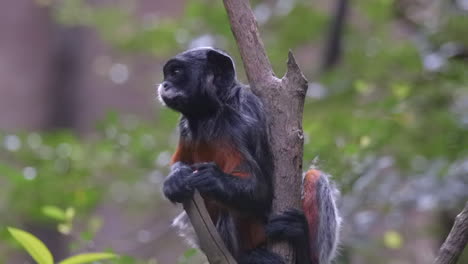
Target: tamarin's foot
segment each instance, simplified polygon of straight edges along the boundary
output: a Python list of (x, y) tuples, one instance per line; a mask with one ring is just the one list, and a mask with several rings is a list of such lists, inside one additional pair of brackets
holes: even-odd
[(277, 240), (283, 240), (295, 242), (307, 242), (308, 232), (307, 222), (304, 214), (301, 210), (295, 209), (288, 209), (288, 210), (278, 215), (271, 216), (265, 228), (267, 235), (270, 239)]

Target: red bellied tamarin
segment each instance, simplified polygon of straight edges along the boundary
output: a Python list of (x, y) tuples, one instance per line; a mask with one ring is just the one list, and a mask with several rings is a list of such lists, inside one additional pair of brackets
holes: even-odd
[[(297, 263), (329, 263), (334, 254), (337, 242), (340, 222), (333, 195), (334, 190), (330, 184), (327, 176), (316, 170), (309, 170), (305, 175), (303, 189), (303, 210), (289, 210), (279, 215), (270, 216), (273, 195), (272, 178), (274, 167), (271, 150), (269, 145), (265, 114), (260, 100), (248, 88), (237, 81), (234, 63), (231, 57), (224, 52), (213, 48), (198, 48), (183, 52), (168, 61), (163, 68), (164, 80), (158, 88), (160, 98), (163, 103), (182, 114), (179, 124), (180, 136), (176, 152), (172, 158), (171, 172), (164, 182), (163, 191), (166, 197), (173, 202), (182, 202), (192, 196), (195, 188), (201, 193), (213, 222), (230, 252), (240, 264), (267, 264), (283, 263), (282, 258), (265, 248), (266, 239), (287, 239), (293, 243), (297, 251)], [(178, 217), (175, 224), (183, 228), (188, 226), (186, 214)]]

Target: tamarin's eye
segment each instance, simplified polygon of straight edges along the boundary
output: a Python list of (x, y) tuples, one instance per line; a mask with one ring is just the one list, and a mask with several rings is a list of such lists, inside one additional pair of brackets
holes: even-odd
[(176, 67), (172, 69), (171, 68), (170, 74), (171, 72), (171, 75), (175, 76), (179, 75), (182, 71), (182, 69), (177, 67)]

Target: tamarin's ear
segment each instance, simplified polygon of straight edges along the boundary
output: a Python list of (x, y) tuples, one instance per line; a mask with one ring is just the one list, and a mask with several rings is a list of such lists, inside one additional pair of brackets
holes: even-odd
[(234, 62), (230, 56), (223, 52), (218, 50), (213, 49), (208, 51), (207, 56), (208, 64), (214, 75), (214, 80), (216, 85), (229, 85), (233, 83), (236, 77)]

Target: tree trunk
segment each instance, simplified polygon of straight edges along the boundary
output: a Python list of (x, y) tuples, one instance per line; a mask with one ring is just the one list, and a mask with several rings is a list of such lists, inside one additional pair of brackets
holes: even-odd
[[(286, 75), (280, 79), (275, 76), (260, 37), (257, 24), (248, 0), (224, 0), (224, 4), (228, 14), (232, 30), (238, 45), (246, 71), (246, 75), (254, 93), (259, 96), (265, 106), (270, 135), (270, 142), (274, 156), (275, 171), (274, 176), (274, 184), (275, 198), (273, 202), (273, 213), (279, 213), (288, 208), (300, 208), (301, 193), (303, 145), (302, 119), (305, 96), (307, 89), (307, 81), (300, 70), (291, 52), (289, 52)], [(286, 243), (276, 243), (271, 246), (274, 251), (283, 257), (287, 263), (294, 263), (295, 257), (292, 248)]]

